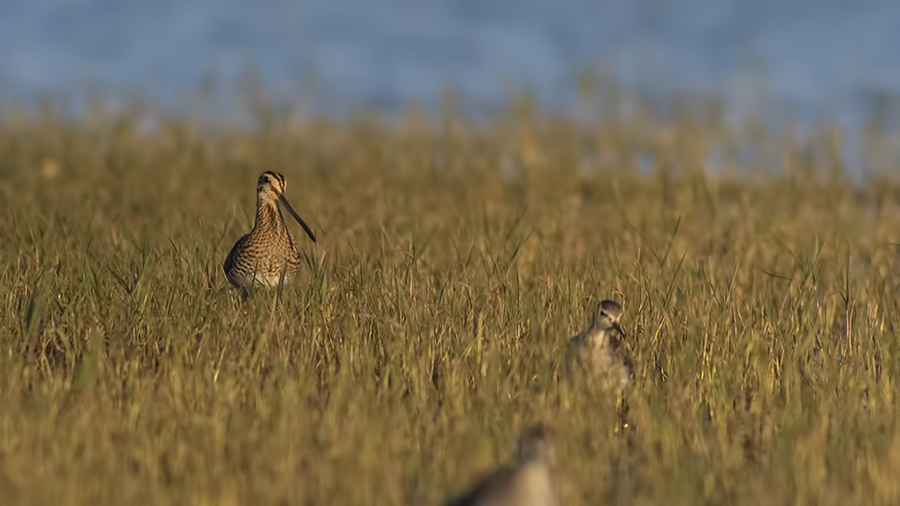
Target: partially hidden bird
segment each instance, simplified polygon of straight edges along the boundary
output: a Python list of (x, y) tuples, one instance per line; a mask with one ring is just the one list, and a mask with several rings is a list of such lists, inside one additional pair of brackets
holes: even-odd
[(554, 446), (550, 440), (548, 429), (542, 424), (536, 424), (525, 430), (519, 437), (516, 455), (512, 462), (502, 466), (481, 478), (464, 493), (450, 499), (445, 506), (558, 506), (559, 502), (554, 470), (556, 459)]
[(584, 374), (593, 379), (598, 379), (605, 387), (621, 392), (633, 379), (633, 361), (631, 353), (624, 341), (626, 335), (619, 322), (623, 312), (621, 305), (613, 300), (604, 300), (598, 304), (591, 324), (586, 330), (570, 339), (566, 361), (566, 373), (570, 380), (575, 373)]

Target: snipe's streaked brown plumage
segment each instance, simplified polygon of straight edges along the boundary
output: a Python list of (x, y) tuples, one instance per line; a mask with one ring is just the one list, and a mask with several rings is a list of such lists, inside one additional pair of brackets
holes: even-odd
[(537, 424), (524, 431), (519, 439), (516, 458), (513, 462), (494, 471), (481, 479), (465, 493), (447, 502), (447, 506), (557, 506), (559, 502), (553, 468), (555, 464), (555, 451), (547, 430), (542, 424)]
[(294, 210), (284, 195), (286, 180), (282, 174), (269, 171), (261, 173), (258, 181), (255, 225), (249, 234), (245, 235), (238, 240), (226, 258), (223, 269), (230, 283), (234, 286), (245, 290), (254, 286), (275, 287), (284, 280), (289, 280), (300, 264), (300, 252), (278, 206), (279, 201), (300, 224), (314, 243), (316, 238), (310, 229)]
[[(625, 333), (619, 324), (623, 309), (616, 301), (604, 300), (597, 307), (592, 324), (583, 332), (572, 338), (570, 342), (566, 369), (569, 375), (573, 373), (583, 373), (598, 379), (607, 387), (619, 391), (623, 390), (633, 379), (633, 363), (631, 353), (626, 344), (615, 335), (616, 333), (625, 339)], [(582, 366), (580, 371), (573, 370), (577, 364)]]

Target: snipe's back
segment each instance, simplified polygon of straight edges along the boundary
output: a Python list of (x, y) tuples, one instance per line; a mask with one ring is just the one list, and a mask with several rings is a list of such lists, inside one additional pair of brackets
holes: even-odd
[(284, 195), (286, 181), (283, 174), (267, 171), (260, 175), (257, 188), (257, 200), (255, 224), (250, 233), (242, 237), (237, 241), (224, 262), (223, 269), (230, 283), (236, 287), (246, 289), (256, 286), (273, 287), (291, 278), (300, 265), (300, 250), (286, 224), (278, 204), (280, 202), (300, 224), (314, 243), (316, 238), (310, 229), (294, 210)]

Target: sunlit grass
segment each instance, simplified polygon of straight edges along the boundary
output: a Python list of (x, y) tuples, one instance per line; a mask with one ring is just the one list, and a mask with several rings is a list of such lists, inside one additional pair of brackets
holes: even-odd
[[(436, 504), (509, 455), (520, 429), (537, 420), (548, 422), (556, 436), (564, 504), (867, 504), (896, 501), (900, 492), (900, 413), (897, 403), (900, 179), (874, 175), (861, 182), (843, 169), (834, 135), (826, 130), (804, 139), (781, 132), (736, 133), (714, 122), (609, 119), (589, 128), (566, 120), (515, 112), (488, 125), (472, 125), (450, 115), (432, 126), (414, 114), (395, 124), (364, 117), (340, 123), (287, 121), (258, 131), (200, 128), (187, 119), (171, 118), (146, 131), (141, 111), (79, 122), (45, 114), (7, 121), (0, 132), (0, 295), (0, 492), (5, 504)], [(265, 169), (286, 175), (288, 197), (320, 237), (318, 245), (306, 242), (307, 266), (279, 300), (260, 292), (245, 302), (228, 286), (220, 267), (229, 248), (252, 224), (256, 176)], [(566, 340), (586, 325), (592, 306), (603, 297), (622, 301), (637, 377), (626, 397), (630, 430), (620, 431), (615, 399), (588, 384), (562, 385), (556, 379)]]

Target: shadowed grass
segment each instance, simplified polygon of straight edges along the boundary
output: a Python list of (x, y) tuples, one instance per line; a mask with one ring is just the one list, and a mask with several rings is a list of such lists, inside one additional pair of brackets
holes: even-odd
[[(877, 175), (860, 184), (836, 168), (832, 137), (823, 133), (803, 142), (774, 133), (752, 145), (779, 162), (738, 171), (729, 147), (745, 142), (716, 124), (611, 120), (581, 128), (563, 118), (515, 117), (476, 127), (451, 116), (431, 127), (413, 115), (395, 126), (372, 119), (285, 124), (256, 133), (229, 129), (202, 130), (186, 119), (165, 119), (148, 131), (137, 112), (78, 123), (49, 115), (6, 122), (0, 133), (0, 294), (0, 496), (20, 504), (435, 504), (511, 453), (520, 428), (543, 419), (556, 433), (564, 504), (867, 504), (897, 501), (900, 446), (897, 400), (900, 183)], [(281, 296), (257, 292), (243, 303), (220, 269), (229, 247), (252, 226), (255, 178), (265, 169), (286, 175), (288, 197), (321, 238), (317, 245), (305, 241), (307, 267)], [(615, 399), (585, 382), (561, 385), (556, 378), (567, 339), (585, 327), (594, 304), (602, 298), (620, 299), (636, 365), (634, 385), (626, 395), (630, 430), (619, 430)], [(723, 171), (707, 171), (709, 152), (726, 147)]]

